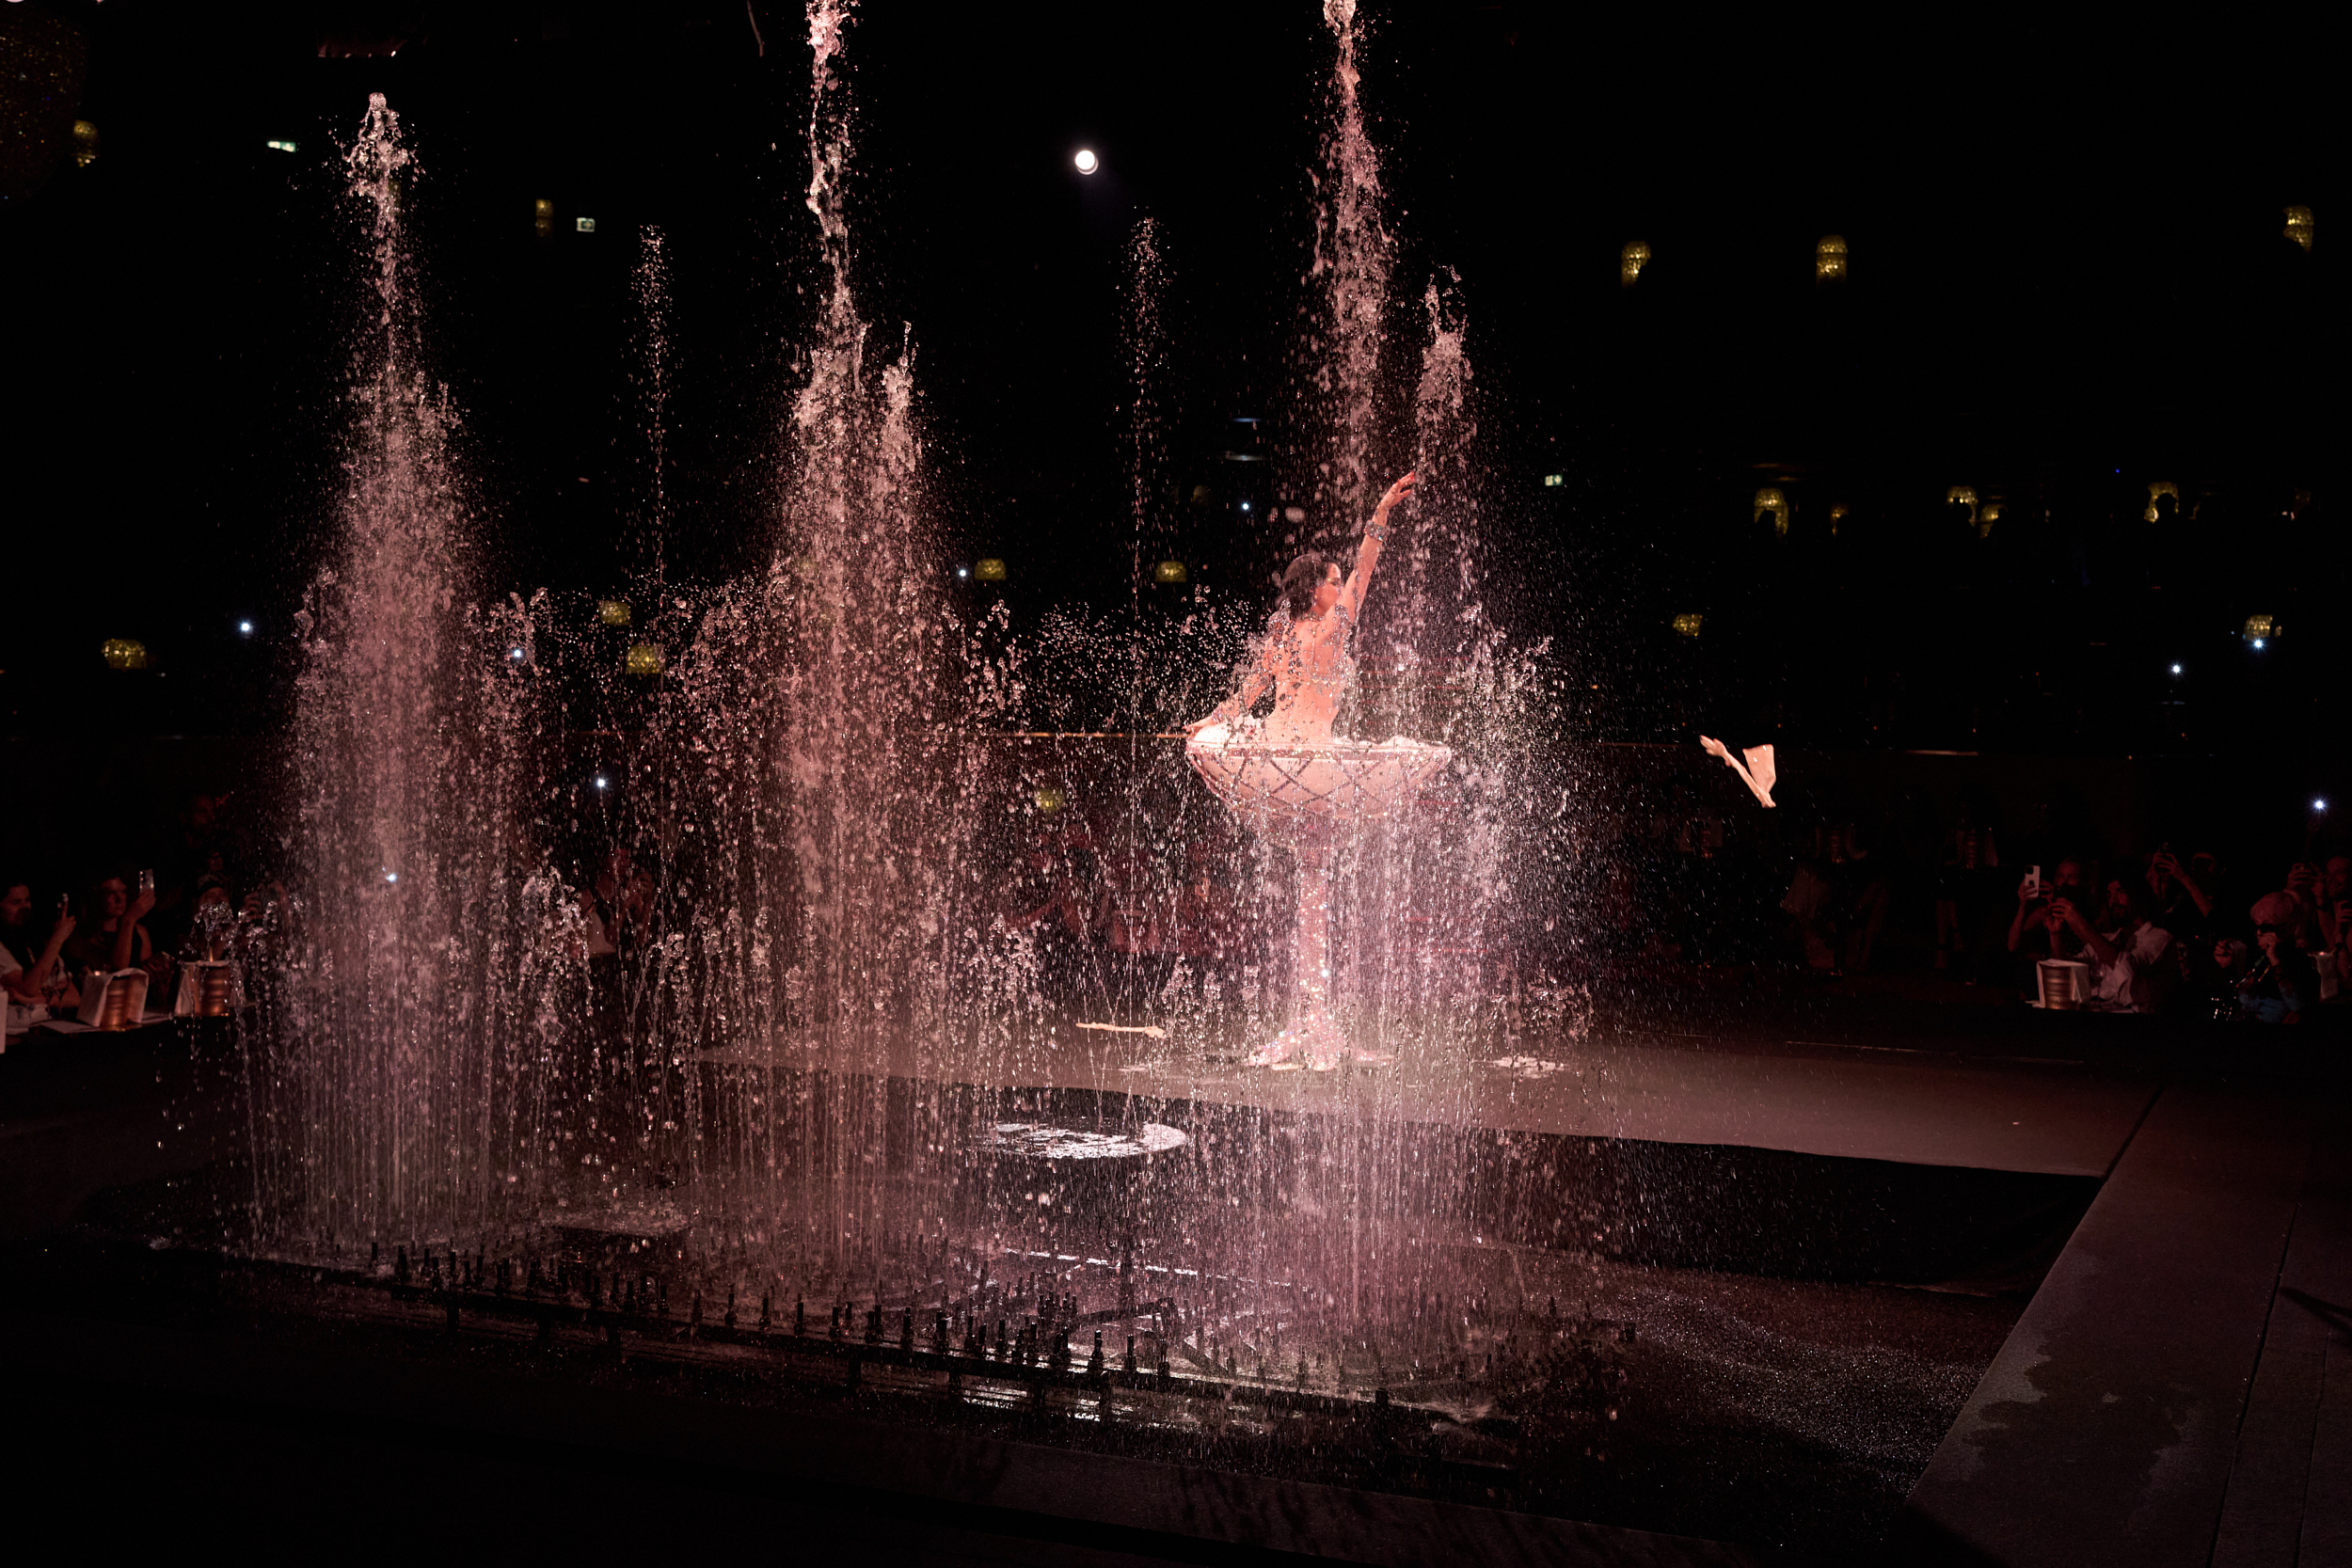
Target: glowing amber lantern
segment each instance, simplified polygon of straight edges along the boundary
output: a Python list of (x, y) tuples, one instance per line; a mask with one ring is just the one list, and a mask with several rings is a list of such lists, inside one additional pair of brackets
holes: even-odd
[(1680, 612), (1672, 617), (1670, 624), (1673, 629), (1677, 635), (1687, 638), (1696, 638), (1700, 636), (1703, 628), (1703, 615), (1695, 612)]
[(1622, 286), (1630, 287), (1637, 281), (1642, 270), (1650, 261), (1652, 253), (1646, 243), (1638, 240), (1626, 243), (1621, 252), (1620, 273)]
[(2003, 503), (1997, 499), (1984, 502), (1978, 514), (1977, 526), (1980, 538), (1989, 538), (1994, 523), (2001, 516)]
[(1050, 816), (1058, 813), (1067, 803), (1066, 792), (1060, 786), (1048, 784), (1040, 786), (1033, 792), (1032, 800), (1037, 810), (1042, 815)]
[(2243, 639), (2258, 647), (2281, 634), (2282, 626), (2270, 614), (2254, 614), (2247, 619), (2242, 629)]
[(2315, 235), (2313, 214), (2309, 207), (2295, 205), (2284, 209), (2286, 223), (2283, 234), (2308, 254), (2312, 248)]
[(631, 644), (625, 655), (625, 668), (628, 673), (634, 676), (658, 676), (664, 673), (666, 666), (665, 657), (659, 645), (645, 641)]
[(1828, 514), (1830, 531), (1834, 538), (1837, 535), (1840, 522), (1850, 515), (1850, 509), (1845, 503), (1836, 503), (1832, 505)]
[(2172, 482), (2150, 482), (2147, 486), (2148, 499), (2143, 512), (2143, 521), (2153, 524), (2159, 521), (2158, 504), (2161, 498), (2169, 497), (2173, 500), (2177, 515), (2180, 499), (2178, 485)]
[(1789, 531), (1791, 509), (1783, 491), (1776, 487), (1767, 486), (1756, 491), (1754, 497), (1752, 521), (1760, 521), (1768, 514), (1772, 515), (1776, 536), (1785, 537)]
[(1164, 585), (1181, 585), (1188, 581), (1188, 571), (1184, 562), (1171, 559), (1158, 562), (1152, 569), (1152, 578), (1156, 583)]
[(1007, 579), (1007, 565), (1003, 560), (996, 558), (983, 558), (976, 562), (973, 573), (976, 579), (982, 582), (1000, 583)]
[(597, 618), (602, 625), (612, 627), (625, 627), (631, 625), (632, 615), (630, 607), (627, 601), (615, 599), (600, 599), (596, 606)]
[(1849, 255), (1847, 243), (1841, 236), (1833, 234), (1822, 237), (1817, 244), (1815, 267), (1817, 281), (1838, 281), (1847, 277), (1849, 269)]
[(1972, 487), (1964, 485), (1957, 485), (1949, 488), (1947, 493), (1946, 502), (1947, 506), (1962, 506), (1966, 509), (1969, 522), (1973, 526), (1979, 523), (1979, 497)]
[(534, 218), (533, 226), (536, 235), (543, 239), (551, 238), (555, 230), (555, 203), (549, 198), (536, 198), (533, 203)]
[(147, 668), (149, 660), (148, 652), (143, 643), (134, 640), (111, 638), (102, 642), (102, 657), (110, 668), (118, 670), (135, 670)]
[(87, 120), (76, 119), (72, 126), (73, 157), (77, 167), (87, 167), (97, 159), (100, 150), (100, 134), (94, 123)]

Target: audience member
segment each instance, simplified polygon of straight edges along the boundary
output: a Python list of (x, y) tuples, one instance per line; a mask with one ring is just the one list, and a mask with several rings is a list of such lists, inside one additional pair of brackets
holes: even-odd
[(187, 910), (186, 927), (177, 946), (182, 963), (214, 958), (215, 949), (223, 946), (235, 920), (234, 907), (225, 879), (209, 872), (197, 878)]
[(2344, 982), (2352, 973), (2346, 962), (2352, 958), (2352, 857), (2339, 855), (2328, 858), (2323, 866), (2317, 916), (2327, 943), (2318, 962), (2322, 1001), (2335, 1001), (2345, 994)]
[(1176, 903), (1179, 955), (1200, 972), (1222, 974), (1239, 957), (1242, 936), (1237, 907), (1231, 890), (1216, 876), (1216, 846), (1201, 838), (1187, 846), (1187, 876)]
[(28, 884), (16, 883), (0, 892), (0, 990), (5, 991), (7, 1006), (6, 1033), (16, 1034), (50, 1016), (52, 1008), (63, 1011), (79, 1006), (79, 993), (59, 956), (76, 927), (73, 916), (62, 910), (43, 942), (34, 944), (33, 897)]
[(2083, 1004), (2091, 1010), (2146, 1013), (2160, 1011), (2170, 995), (2179, 968), (2170, 933), (2146, 921), (2142, 895), (2132, 881), (2118, 878), (2108, 882), (2102, 920), (2096, 922), (2069, 895), (2053, 896), (2043, 918), (2051, 931), (2053, 955), (2061, 957), (2059, 927), (2065, 929), (2062, 944), (2093, 969), (2091, 994)]
[(92, 890), (90, 923), (67, 944), (66, 957), (77, 976), (94, 973), (105, 975), (135, 967), (146, 969), (153, 978), (161, 979), (170, 969), (170, 957), (158, 952), (142, 923), (156, 902), (152, 887), (142, 887), (135, 896), (121, 877), (107, 877)]
[(2050, 879), (2039, 881), (2031, 871), (2018, 883), (2016, 908), (2006, 937), (2009, 953), (2018, 956), (2029, 974), (2033, 964), (2043, 958), (2074, 958), (2076, 955), (2070, 921), (2048, 918), (2053, 903), (2060, 898), (2078, 908), (2088, 903), (2088, 871), (2083, 862), (2071, 857), (2058, 863)]
[(1935, 969), (1953, 972), (1972, 982), (1979, 977), (1979, 940), (1985, 926), (1990, 879), (1998, 872), (1999, 857), (1992, 828), (1979, 826), (1976, 814), (1971, 810), (1945, 835), (1935, 888)]
[(2252, 945), (2226, 937), (2217, 943), (2213, 958), (2235, 1003), (2234, 1016), (2265, 1023), (2298, 1022), (2316, 1000), (2316, 972), (2311, 960), (2295, 942), (2295, 932), (2304, 914), (2299, 901), (2291, 893), (2280, 892), (2265, 895), (2249, 911), (2255, 937)]

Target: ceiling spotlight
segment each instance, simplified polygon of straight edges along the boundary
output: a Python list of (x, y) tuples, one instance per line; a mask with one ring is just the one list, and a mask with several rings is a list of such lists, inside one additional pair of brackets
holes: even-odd
[(595, 787), (600, 790), (607, 788), (608, 784), (608, 779), (602, 776), (597, 776), (594, 781)]
[(385, 879), (389, 883), (397, 883), (399, 875), (395, 872), (387, 872)]
[(253, 625), (248, 619), (238, 623), (238, 631), (244, 635), (250, 635), (253, 630)]
[(2266, 640), (2258, 636), (2251, 642), (2251, 647), (2257, 651), (2263, 651), (2266, 645)]
[(1076, 168), (1082, 175), (1090, 175), (1096, 172), (1100, 166), (1097, 155), (1090, 150), (1082, 149), (1076, 153), (1073, 161)]
[(2315, 798), (2312, 803), (2313, 811), (2324, 813), (2328, 808), (2328, 803), (2325, 798)]
[(509, 659), (520, 661), (525, 656), (524, 650), (519, 647), (510, 649)]
[(2183, 674), (2183, 665), (2175, 661), (2169, 667), (2169, 673), (2175, 676)]
[(956, 573), (959, 578), (967, 578), (970, 575), (968, 567), (959, 566)]

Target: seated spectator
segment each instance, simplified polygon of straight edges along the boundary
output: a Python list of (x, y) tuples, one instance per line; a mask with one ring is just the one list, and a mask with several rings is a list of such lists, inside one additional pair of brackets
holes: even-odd
[(2185, 866), (2167, 845), (2149, 857), (2143, 876), (2148, 889), (2147, 917), (2171, 933), (2177, 942), (2188, 942), (2207, 935), (2218, 888), (2219, 861), (2209, 852), (2195, 853)]
[(1217, 879), (1216, 848), (1208, 840), (1196, 840), (1187, 846), (1187, 873), (1175, 908), (1180, 956), (1203, 972), (1221, 972), (1239, 956), (1242, 933), (1238, 909), (1232, 892)]
[(123, 879), (110, 876), (96, 885), (91, 895), (90, 924), (76, 933), (65, 950), (65, 958), (77, 977), (94, 973), (105, 976), (132, 967), (145, 968), (158, 980), (170, 969), (169, 956), (159, 954), (141, 922), (156, 904), (152, 889), (143, 889), (134, 897)]
[(2108, 881), (2102, 919), (2096, 922), (2071, 897), (2061, 895), (2051, 899), (2043, 919), (2050, 928), (2054, 957), (2061, 946), (2072, 949), (2093, 971), (2091, 993), (2083, 1005), (2090, 1010), (2144, 1013), (2158, 1012), (2169, 996), (2179, 970), (2170, 934), (2145, 920), (2141, 895), (2133, 882), (2119, 879)]
[(1034, 931), (1041, 978), (1057, 990), (1073, 982), (1090, 966), (1086, 945), (1096, 919), (1097, 896), (1086, 883), (1076, 857), (1068, 853), (1052, 839), (1040, 839), (1019, 853), (998, 894), (996, 925), (1007, 932)]
[(178, 947), (183, 963), (212, 958), (215, 947), (223, 944), (235, 921), (234, 906), (225, 879), (209, 873), (198, 877), (188, 911), (185, 932)]
[(59, 956), (75, 928), (74, 918), (62, 911), (45, 940), (36, 947), (33, 942), (33, 901), (29, 886), (19, 882), (0, 891), (0, 990), (5, 992), (7, 1007), (6, 1033), (17, 1034), (51, 1016), (52, 1009), (65, 1012), (79, 1006), (79, 995)]
[(2054, 901), (2062, 898), (2077, 908), (2089, 906), (2088, 869), (2083, 862), (2070, 857), (2058, 863), (2050, 879), (2038, 884), (2030, 872), (2018, 884), (2015, 908), (2007, 937), (2008, 951), (2018, 958), (2029, 976), (2034, 964), (2042, 958), (2074, 958), (2079, 942), (2074, 939), (2070, 921), (2048, 918)]
[(2298, 1022), (2317, 997), (2316, 974), (2311, 959), (2295, 943), (2295, 933), (2305, 912), (2293, 894), (2280, 891), (2259, 899), (2250, 911), (2255, 938), (2253, 947), (2226, 938), (2216, 945), (2214, 961), (2234, 994), (2236, 1017), (2267, 1023)]
[(2345, 994), (2343, 982), (2352, 972), (2347, 963), (2352, 960), (2352, 858), (2340, 855), (2328, 858), (2323, 866), (2317, 917), (2326, 941), (2325, 955), (2319, 961), (2322, 1001), (2333, 1001)]
[(1936, 876), (1934, 911), (1936, 945), (1934, 966), (1938, 970), (1957, 970), (1964, 979), (1975, 980), (1978, 956), (1972, 949), (1986, 922), (1987, 906), (1998, 897), (1989, 883), (1997, 871), (1999, 856), (1992, 828), (1979, 826), (1979, 816), (1971, 809), (1944, 836), (1942, 862)]

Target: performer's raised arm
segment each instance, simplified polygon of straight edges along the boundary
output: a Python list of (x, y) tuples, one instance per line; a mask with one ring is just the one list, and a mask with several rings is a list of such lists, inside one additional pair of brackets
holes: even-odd
[(1373, 516), (1367, 524), (1359, 546), (1354, 569), (1343, 587), (1341, 600), (1351, 615), (1360, 610), (1369, 581), (1378, 560), (1387, 532), (1389, 516), (1394, 507), (1413, 494), (1417, 482), (1416, 475), (1409, 472), (1391, 485), (1375, 507)]

